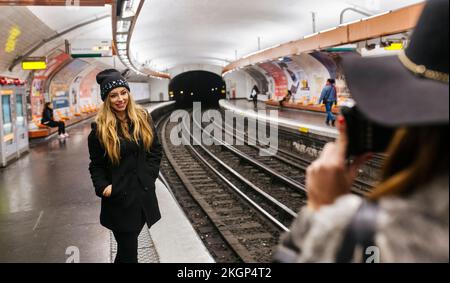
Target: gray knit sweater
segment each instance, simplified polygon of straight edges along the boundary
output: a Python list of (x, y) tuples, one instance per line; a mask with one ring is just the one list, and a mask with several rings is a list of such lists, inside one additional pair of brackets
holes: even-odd
[[(449, 262), (449, 182), (448, 175), (437, 178), (425, 188), (421, 188), (407, 198), (395, 196), (381, 198), (379, 202), (380, 210), (377, 217), (377, 226), (375, 238), (375, 244), (378, 249), (380, 262)], [(289, 236), (293, 242), (301, 251), (297, 258), (297, 262), (335, 262), (336, 253), (340, 248), (346, 228), (363, 200), (359, 197), (354, 195), (345, 195), (337, 200), (334, 204), (323, 207), (316, 213), (305, 207), (300, 211), (298, 217), (292, 225)], [(363, 258), (355, 255), (363, 253), (355, 252), (354, 262), (359, 262)]]

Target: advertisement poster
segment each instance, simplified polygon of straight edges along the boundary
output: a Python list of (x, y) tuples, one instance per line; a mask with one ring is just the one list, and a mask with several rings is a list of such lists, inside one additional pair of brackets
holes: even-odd
[(301, 95), (305, 90), (309, 95), (309, 80), (300, 63), (289, 58), (284, 58), (283, 61), (278, 61), (277, 63), (281, 69), (285, 72), (285, 75), (288, 81), (288, 90), (290, 90), (292, 94), (291, 102), (295, 102)]
[(254, 79), (261, 94), (265, 95), (266, 94), (269, 92), (268, 79), (260, 72), (261, 71), (254, 69), (258, 67), (253, 66), (245, 69), (244, 71), (248, 74)]
[(78, 106), (80, 107), (91, 104), (99, 105), (101, 102), (100, 93), (100, 89), (96, 81), (96, 75), (102, 70), (98, 69), (93, 69), (85, 76), (83, 78), (80, 84), (79, 93), (79, 102)]
[(312, 104), (316, 104), (320, 97), (321, 92), (326, 83), (327, 79), (331, 77), (331, 76), (328, 70), (324, 65), (309, 54), (303, 54), (296, 56), (292, 57), (293, 64), (299, 68), (299, 77), (300, 82), (299, 93), (296, 97), (296, 101), (297, 101), (305, 105)]
[(275, 83), (275, 90), (274, 94), (275, 98), (279, 99), (285, 97), (287, 93), (288, 87), (288, 81), (284, 72), (277, 64), (268, 62), (270, 63), (263, 63), (258, 66), (263, 69), (267, 74), (273, 78)]
[(75, 59), (77, 60), (74, 60), (57, 73), (53, 78), (50, 84), (49, 90), (51, 101), (53, 102), (55, 110), (61, 110), (64, 115), (69, 116), (70, 99), (70, 86), (74, 78), (87, 67), (90, 66), (85, 61)]
[(318, 61), (328, 70), (330, 78), (336, 78), (337, 76), (337, 67), (336, 63), (332, 58), (330, 53), (320, 52), (314, 52), (309, 56), (311, 56)]
[(70, 87), (69, 96), (70, 101), (70, 105), (74, 107), (75, 108), (77, 107), (79, 99), (79, 96), (80, 84), (83, 77), (82, 75), (78, 75), (73, 81)]
[(43, 105), (47, 99), (49, 100), (48, 94), (46, 92), (45, 87), (48, 79), (56, 69), (59, 66), (65, 62), (65, 61), (70, 60), (70, 56), (66, 54), (61, 51), (57, 51), (50, 55), (47, 60), (48, 61), (46, 70), (35, 71), (33, 80), (31, 86), (30, 102), (31, 104), (31, 113), (33, 118), (39, 117), (42, 115)]
[(95, 71), (95, 67), (91, 66), (90, 66), (86, 68), (74, 78), (70, 86), (69, 94), (70, 106), (70, 111), (73, 113), (80, 113), (81, 111), (80, 97), (81, 87), (82, 82), (85, 78), (87, 76), (91, 77), (91, 73), (93, 72), (97, 73), (97, 71)]
[(338, 96), (339, 101), (337, 105), (345, 103), (350, 100), (351, 100), (351, 96), (348, 88), (346, 84), (345, 78), (341, 63), (341, 53), (323, 52), (315, 52), (310, 55), (323, 64), (322, 65), (327, 68), (328, 72), (330, 73), (330, 77), (336, 79), (336, 85)]

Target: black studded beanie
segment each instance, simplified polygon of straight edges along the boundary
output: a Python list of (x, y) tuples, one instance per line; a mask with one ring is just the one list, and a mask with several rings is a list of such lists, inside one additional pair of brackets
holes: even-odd
[(114, 69), (107, 69), (97, 74), (96, 79), (97, 83), (100, 85), (101, 93), (101, 97), (103, 101), (106, 99), (110, 91), (118, 87), (124, 87), (130, 91), (129, 85), (125, 78), (122, 76), (120, 72)]

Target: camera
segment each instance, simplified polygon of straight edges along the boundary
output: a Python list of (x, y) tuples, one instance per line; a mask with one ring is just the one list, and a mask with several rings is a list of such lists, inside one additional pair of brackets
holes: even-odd
[(392, 139), (395, 129), (389, 127), (383, 126), (368, 120), (362, 112), (355, 106), (351, 107), (341, 107), (341, 113), (345, 119), (346, 123), (346, 131), (348, 139), (348, 143), (346, 155), (348, 157), (358, 156), (370, 152), (376, 153), (385, 152)]

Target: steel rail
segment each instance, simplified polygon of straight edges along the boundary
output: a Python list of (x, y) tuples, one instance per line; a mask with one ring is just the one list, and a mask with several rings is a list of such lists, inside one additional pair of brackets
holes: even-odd
[[(252, 200), (244, 193), (213, 167), (208, 161), (204, 159), (198, 151), (187, 140), (188, 146), (205, 165), (210, 169), (231, 188), (253, 206), (257, 211), (261, 213), (267, 218), (274, 224), (278, 227), (284, 231), (289, 231), (289, 229), (276, 219), (260, 206)], [(223, 167), (240, 180), (259, 194), (274, 204), (293, 217), (296, 217), (296, 213), (260, 189), (234, 170), (219, 159), (215, 156), (208, 150), (190, 133), (190, 137), (199, 144), (198, 146)], [(183, 123), (183, 126), (189, 126)]]

